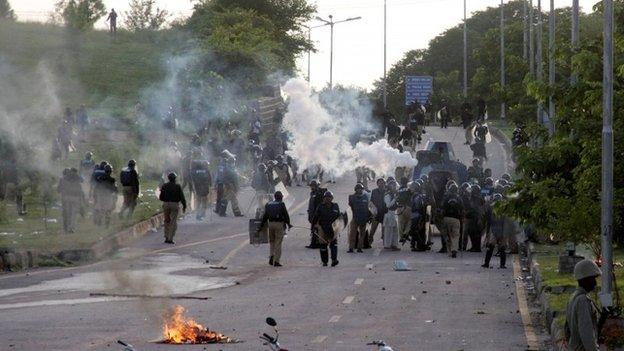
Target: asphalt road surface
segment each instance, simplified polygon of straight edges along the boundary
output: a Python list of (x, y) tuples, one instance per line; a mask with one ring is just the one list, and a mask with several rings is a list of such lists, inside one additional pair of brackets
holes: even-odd
[[(382, 338), (397, 350), (527, 350), (527, 332), (518, 301), (511, 261), (506, 270), (481, 268), (482, 253), (464, 253), (455, 260), (437, 252), (439, 239), (435, 239), (434, 250), (424, 253), (410, 253), (408, 245), (398, 252), (384, 251), (378, 232), (373, 248), (359, 254), (346, 254), (346, 234), (341, 235), (339, 242), (339, 265), (335, 268), (321, 267), (318, 251), (303, 248), (309, 241), (308, 230), (295, 228), (285, 237), (281, 268), (268, 266), (268, 245), (254, 246), (248, 244), (248, 218), (233, 218), (230, 212), (227, 218), (211, 217), (200, 223), (191, 215), (180, 223), (175, 246), (164, 245), (162, 231), (147, 235), (109, 260), (78, 267), (46, 269), (0, 276), (0, 350), (122, 350), (115, 340), (121, 339), (134, 345), (137, 350), (265, 350), (257, 336), (271, 330), (263, 322), (268, 315), (279, 322), (281, 346), (294, 350), (376, 350), (365, 343)], [(243, 341), (239, 344), (174, 346), (154, 343), (162, 338), (163, 315), (174, 305), (185, 306), (188, 315), (209, 328)], [(442, 129), (430, 127), (425, 137), (453, 142), (456, 155), (465, 163), (470, 163), (471, 152), (464, 144), (463, 130), (456, 128)], [(292, 187), (287, 201), (295, 226), (308, 226), (306, 214), (309, 189), (303, 187)], [(355, 181), (352, 175), (328, 185), (342, 209), (346, 209), (346, 201)], [(505, 156), (500, 144), (493, 142), (488, 145), (489, 163), (496, 177), (505, 171)], [(94, 293), (116, 294), (179, 295), (211, 298), (206, 300), (146, 299), (90, 295)], [(252, 198), (251, 189), (245, 189), (239, 197), (244, 211)], [(394, 260), (404, 260), (412, 270), (400, 272), (392, 270)], [(214, 269), (221, 265), (228, 269)]]

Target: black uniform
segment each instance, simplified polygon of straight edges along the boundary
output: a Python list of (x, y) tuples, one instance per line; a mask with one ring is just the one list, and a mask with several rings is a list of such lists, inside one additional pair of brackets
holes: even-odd
[(323, 188), (318, 188), (314, 191), (311, 191), (307, 213), (308, 215), (308, 220), (312, 227), (311, 240), (310, 244), (307, 248), (320, 248), (318, 237), (314, 234), (313, 221), (316, 210), (322, 202), (323, 196), (327, 190)]
[(312, 224), (313, 228), (317, 224), (322, 228), (328, 240), (319, 243), (321, 260), (322, 260), (323, 264), (327, 264), (328, 260), (328, 245), (331, 252), (331, 256), (332, 262), (337, 262), (337, 239), (332, 226), (333, 222), (340, 217), (340, 210), (338, 204), (334, 203), (328, 204), (321, 203), (315, 210), (312, 220)]

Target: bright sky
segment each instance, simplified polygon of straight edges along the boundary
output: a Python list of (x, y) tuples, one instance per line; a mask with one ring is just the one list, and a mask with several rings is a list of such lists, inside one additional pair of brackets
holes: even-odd
[[(326, 19), (331, 13), (336, 21), (352, 17), (362, 16), (361, 20), (337, 24), (334, 28), (334, 65), (333, 76), (334, 84), (353, 85), (368, 88), (372, 87), (372, 82), (383, 75), (383, 14), (384, 0), (308, 0), (317, 4), (319, 16)], [(387, 54), (388, 68), (402, 57), (405, 52), (417, 48), (424, 48), (432, 38), (462, 21), (463, 15), (463, 0), (387, 0)], [(312, 38), (319, 51), (311, 56), (311, 84), (317, 88), (326, 85), (329, 79), (330, 33), (329, 26), (312, 29)], [(9, 0), (20, 20), (32, 20), (45, 21), (57, 0)], [(191, 15), (192, 10), (192, 0), (157, 0), (158, 5), (174, 14), (174, 18)], [(468, 13), (499, 5), (501, 0), (467, 0), (467, 9)], [(128, 0), (103, 0), (108, 8), (115, 8), (120, 15), (119, 21), (123, 22), (123, 12), (127, 10)], [(583, 11), (590, 12), (592, 6), (599, 0), (579, 0)], [(298, 60), (302, 78), (307, 74), (307, 55)], [(573, 0), (555, 0), (555, 7), (571, 6)], [(550, 2), (546, 0), (542, 0), (542, 6), (546, 11)], [(323, 23), (318, 21), (312, 21), (311, 26)], [(97, 27), (104, 27), (105, 23), (101, 21)], [(536, 7), (538, 0), (532, 0)]]

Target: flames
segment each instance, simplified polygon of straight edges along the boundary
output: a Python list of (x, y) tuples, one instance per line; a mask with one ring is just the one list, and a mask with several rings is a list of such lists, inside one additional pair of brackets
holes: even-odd
[(212, 331), (191, 319), (187, 319), (183, 315), (185, 311), (184, 307), (178, 305), (174, 307), (166, 318), (163, 327), (164, 343), (175, 344), (197, 344), (220, 343), (230, 343), (234, 340), (224, 335)]

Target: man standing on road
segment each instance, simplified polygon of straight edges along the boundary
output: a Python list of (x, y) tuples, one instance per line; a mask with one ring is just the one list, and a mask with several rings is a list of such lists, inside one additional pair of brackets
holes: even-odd
[(472, 132), (473, 120), (474, 118), (472, 112), (472, 106), (467, 102), (463, 102), (461, 109), (461, 114), (462, 126), (465, 130), (465, 137), (466, 141), (465, 144), (469, 146), (472, 142)]
[(425, 251), (429, 249), (426, 242), (425, 224), (427, 203), (426, 196), (422, 193), (421, 185), (417, 182), (413, 182), (410, 187), (412, 192), (411, 207), (411, 251)]
[(270, 248), (270, 255), (269, 264), (279, 268), (283, 265), (280, 263), (282, 248), (282, 243), (286, 226), (290, 230), (292, 227), (287, 209), (283, 201), (283, 194), (278, 190), (274, 195), (274, 201), (267, 203), (265, 206), (264, 214), (259, 229), (263, 228), (268, 221), (268, 233)]
[(489, 268), (489, 264), (495, 248), (498, 248), (498, 252), (500, 256), (500, 263), (499, 268), (504, 269), (506, 268), (506, 252), (505, 237), (507, 232), (514, 230), (508, 218), (495, 215), (493, 212), (492, 206), (498, 201), (502, 200), (502, 195), (496, 193), (493, 197), (491, 205), (488, 206), (486, 216), (487, 220), (486, 239), (487, 250), (486, 252), (485, 261), (482, 267)]
[(566, 316), (565, 333), (568, 344), (568, 349), (576, 351), (599, 351), (598, 341), (597, 343), (599, 326), (598, 325), (598, 317), (599, 311), (596, 305), (590, 298), (588, 294), (594, 290), (597, 284), (596, 278), (601, 275), (601, 270), (593, 261), (585, 259), (576, 264), (574, 268), (574, 277), (577, 281), (579, 286), (569, 301), (566, 310)]
[(94, 209), (94, 221), (96, 225), (104, 225), (108, 228), (110, 224), (112, 211), (115, 209), (118, 190), (115, 179), (111, 175), (113, 170), (111, 164), (106, 164), (104, 167), (104, 174), (97, 178), (94, 191), (95, 204)]
[(326, 191), (323, 196), (323, 202), (316, 208), (312, 221), (312, 226), (319, 237), (320, 254), (323, 266), (327, 266), (328, 262), (328, 246), (331, 253), (332, 267), (336, 266), (339, 262), (337, 258), (337, 239), (333, 224), (340, 216), (340, 210), (338, 204), (333, 202), (333, 193), (329, 191)]
[(212, 177), (209, 168), (209, 162), (204, 160), (193, 160), (191, 163), (190, 176), (193, 194), (194, 194), (196, 207), (197, 211), (196, 216), (196, 220), (201, 220), (205, 217), (209, 204), (208, 205), (209, 199), (210, 189), (212, 185)]
[[(364, 187), (360, 182), (354, 186), (355, 194), (349, 195), (348, 202), (350, 208), (351, 208), (353, 215), (350, 225), (349, 232), (349, 253), (353, 253), (353, 250), (357, 247), (357, 252), (362, 254), (365, 242), (368, 239), (366, 235), (366, 228), (370, 218), (369, 203), (369, 199), (368, 195), (364, 193)], [(367, 248), (371, 248), (369, 244)]]
[(396, 203), (397, 207), (396, 213), (398, 217), (398, 227), (400, 242), (405, 243), (410, 234), (411, 224), (411, 203), (412, 195), (410, 190), (408, 187), (408, 179), (404, 177), (400, 179), (401, 186), (398, 191)]
[(140, 191), (139, 175), (136, 169), (136, 160), (128, 160), (128, 166), (120, 171), (120, 181), (122, 185), (123, 201), (123, 205), (119, 213), (119, 217), (123, 218), (124, 213), (127, 209), (127, 218), (131, 218), (136, 207), (138, 198)]
[(167, 177), (169, 183), (165, 183), (161, 188), (159, 200), (163, 202), (164, 222), (164, 227), (165, 243), (170, 244), (174, 244), (173, 238), (175, 235), (177, 228), (177, 223), (179, 212), (179, 203), (181, 203), (183, 212), (186, 212), (187, 204), (183, 191), (180, 185), (176, 183), (177, 174), (173, 173), (169, 173)]
[(317, 235), (314, 232), (313, 220), (317, 209), (322, 202), (327, 191), (327, 189), (321, 188), (319, 182), (316, 180), (312, 180), (309, 185), (310, 187), (310, 196), (307, 213), (308, 215), (308, 220), (312, 226), (311, 240), (310, 244), (306, 248), (312, 249), (321, 248)]
[[(471, 187), (468, 201), (465, 207), (465, 216), (466, 220), (464, 224), (465, 226), (466, 239), (470, 238), (471, 245), (470, 252), (481, 252), (481, 238), (484, 227), (484, 219), (486, 215), (486, 205), (481, 193), (481, 189), (477, 184)], [(465, 250), (465, 243), (464, 248)]]
[(388, 211), (384, 199), (386, 191), (386, 181), (382, 178), (377, 179), (377, 188), (372, 190), (371, 194), (370, 201), (375, 208), (376, 212), (373, 216), (369, 232), (368, 243), (371, 244), (374, 242), (374, 235), (379, 225), (382, 224), (381, 231), (383, 237), (384, 230), (383, 222), (385, 215)]
[(452, 258), (456, 258), (459, 247), (460, 221), (463, 214), (463, 207), (462, 202), (458, 195), (458, 189), (457, 184), (451, 183), (448, 188), (447, 192), (444, 197), (442, 204), (443, 218), (443, 233), (446, 234), (447, 244), (448, 249)]

